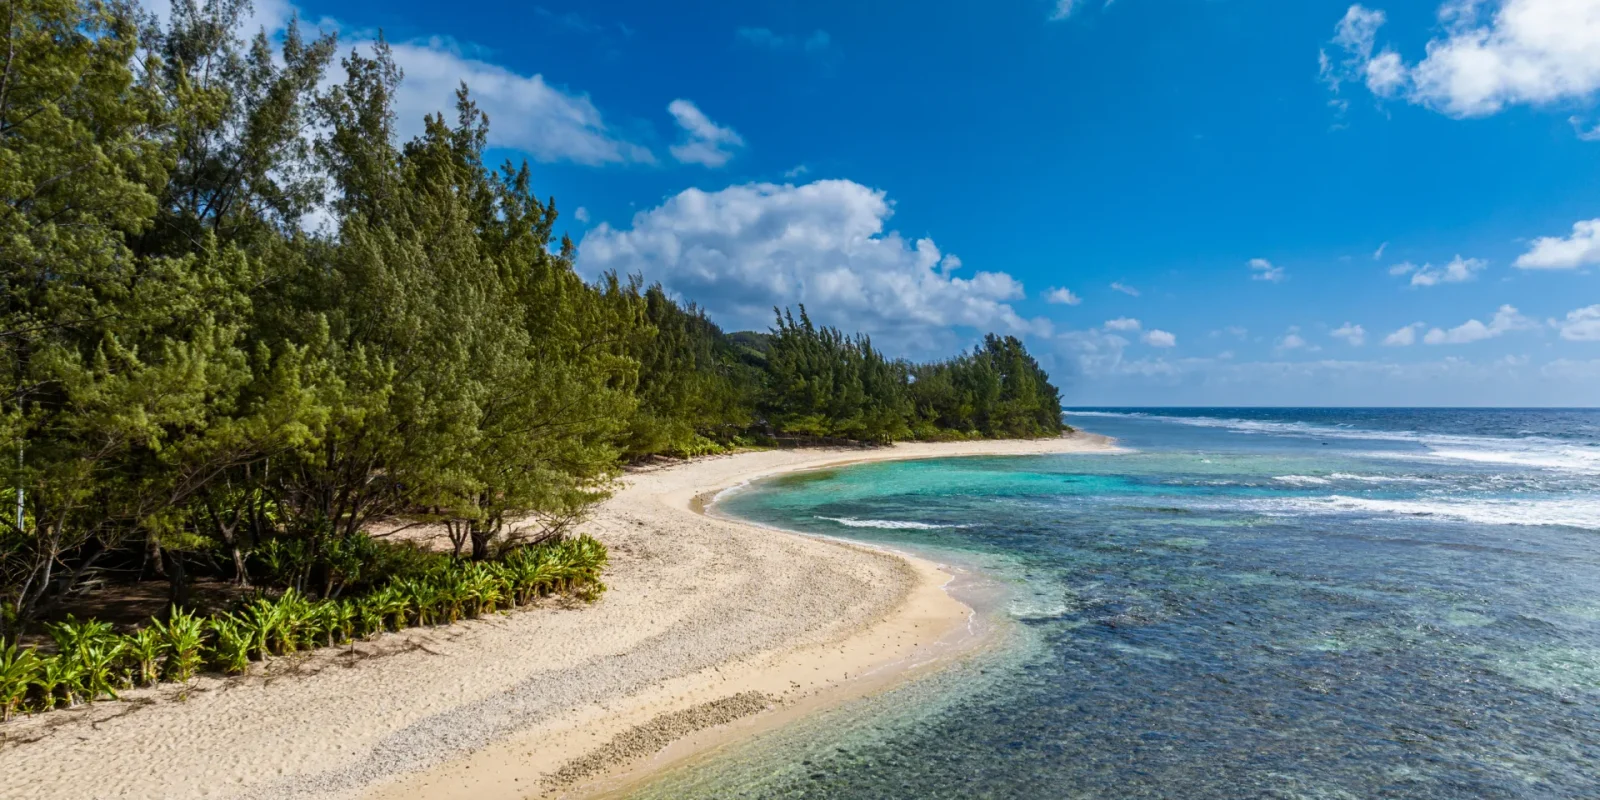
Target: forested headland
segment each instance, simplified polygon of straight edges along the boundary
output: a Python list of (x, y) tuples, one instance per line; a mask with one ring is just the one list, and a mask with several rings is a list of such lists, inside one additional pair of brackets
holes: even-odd
[[(606, 553), (576, 527), (629, 461), (783, 443), (1054, 436), (1063, 430), (1057, 389), (1017, 339), (991, 335), (969, 353), (926, 365), (885, 357), (867, 337), (813, 324), (803, 307), (776, 309), (772, 330), (726, 334), (698, 308), (632, 276), (579, 276), (574, 242), (557, 234), (557, 203), (537, 196), (528, 165), (484, 163), (489, 121), (462, 86), (453, 116), (429, 116), (420, 136), (399, 141), (393, 97), (402, 77), (382, 40), (368, 52), (339, 52), (334, 35), (244, 36), (241, 0), (176, 1), (168, 21), (142, 18), (132, 6), (99, 0), (9, 0), (0, 67), (0, 370), (0, 512), (0, 705), (6, 713), (55, 707), (208, 667), (239, 672), (250, 659), (410, 625), (450, 621), (560, 592), (593, 595)], [(134, 634), (60, 615), (88, 590), (158, 582), (172, 610)], [(396, 519), (445, 525), (455, 552), (425, 552), (369, 536), (374, 523)], [(237, 588), (227, 608), (207, 607), (191, 591), (207, 581)], [(55, 642), (37, 651), (18, 645), (47, 631)]]

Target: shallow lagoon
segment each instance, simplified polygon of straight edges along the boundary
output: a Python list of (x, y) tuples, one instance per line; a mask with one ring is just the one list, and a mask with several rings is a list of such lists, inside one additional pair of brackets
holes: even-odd
[(1076, 420), (1135, 449), (1127, 454), (955, 459), (863, 465), (765, 481), (721, 500), (717, 510), (767, 524), (906, 547), (981, 570), (1005, 589), (997, 613), (1012, 622), (1005, 646), (931, 679), (822, 715), (662, 778), (640, 797), (777, 797), (1592, 798), (1600, 796), (1600, 455), (1594, 434), (1600, 414), (1581, 412), (1209, 412), (1104, 412)]

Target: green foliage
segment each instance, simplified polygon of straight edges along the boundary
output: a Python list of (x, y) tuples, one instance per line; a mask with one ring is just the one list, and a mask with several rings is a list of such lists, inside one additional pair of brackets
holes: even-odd
[(222, 615), (208, 620), (207, 625), (211, 634), (210, 663), (216, 668), (227, 674), (242, 674), (248, 667), (251, 651), (255, 641), (251, 629), (245, 621), (233, 615)]
[(0, 721), (9, 720), (13, 713), (20, 708), (35, 684), (37, 673), (42, 669), (42, 661), (33, 648), (20, 648), (13, 643), (0, 648)]
[[(246, 0), (184, 0), (161, 22), (118, 0), (12, 0), (0, 48), (0, 475), (8, 512), (0, 515), (0, 643), (33, 634), (98, 573), (166, 579), (172, 610), (128, 637), (70, 618), (46, 627), (58, 652), (9, 649), (0, 664), (0, 696), (6, 714), (112, 697), (125, 686), (188, 680), (205, 665), (241, 673), (251, 661), (403, 628), (484, 615), (555, 593), (597, 596), (605, 548), (576, 532), (631, 459), (712, 454), (754, 442), (1054, 435), (1061, 430), (1058, 393), (1017, 339), (989, 337), (971, 354), (925, 366), (887, 358), (867, 339), (781, 313), (773, 331), (725, 334), (700, 309), (636, 278), (583, 279), (574, 268), (575, 245), (556, 234), (556, 202), (538, 197), (528, 165), (487, 166), (488, 121), (462, 86), (453, 117), (429, 116), (415, 139), (398, 141), (395, 101), (401, 74), (383, 40), (334, 64), (334, 37), (305, 40), (295, 24), (278, 40), (240, 36)], [(443, 523), (467, 561), (373, 539), (374, 522)], [(253, 594), (222, 616), (197, 617), (188, 596), (194, 577), (229, 580)]]
[(149, 686), (159, 681), (162, 674), (163, 658), (167, 650), (167, 642), (161, 629), (152, 624), (129, 635), (126, 639), (126, 653), (131, 662), (131, 681), (137, 686)]
[(165, 652), (165, 676), (169, 681), (186, 682), (195, 674), (202, 664), (201, 652), (206, 625), (205, 621), (182, 609), (174, 608), (165, 622), (153, 618), (150, 628), (156, 631), (162, 639)]

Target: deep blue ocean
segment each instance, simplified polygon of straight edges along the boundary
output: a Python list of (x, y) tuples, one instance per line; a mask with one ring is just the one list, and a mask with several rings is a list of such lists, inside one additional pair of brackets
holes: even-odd
[(1600, 798), (1600, 410), (1085, 409), (1068, 412), (1071, 425), (1115, 437), (1128, 452), (1015, 458), (968, 458), (860, 465), (775, 478), (724, 495), (716, 511), (787, 529), (865, 540), (918, 551), (987, 576), (1002, 644), (936, 676), (804, 721), (671, 773), (637, 795), (646, 798)]

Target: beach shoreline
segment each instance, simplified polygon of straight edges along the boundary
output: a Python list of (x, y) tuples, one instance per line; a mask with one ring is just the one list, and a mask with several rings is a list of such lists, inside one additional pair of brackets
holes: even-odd
[(196, 680), (182, 703), (130, 693), (128, 703), (101, 703), (14, 726), (0, 754), (0, 767), (30, 779), (0, 789), (0, 797), (63, 798), (134, 796), (193, 797), (508, 798), (611, 795), (666, 767), (810, 711), (879, 690), (960, 654), (981, 641), (969, 608), (944, 591), (951, 574), (930, 561), (842, 540), (788, 534), (703, 512), (708, 500), (729, 487), (778, 474), (868, 461), (1104, 451), (1113, 449), (1105, 438), (1080, 433), (1058, 439), (904, 444), (886, 448), (755, 451), (633, 471), (586, 528), (613, 550), (608, 592), (597, 604), (533, 610), (467, 624), (395, 634), (351, 649), (277, 660), (264, 676)]

